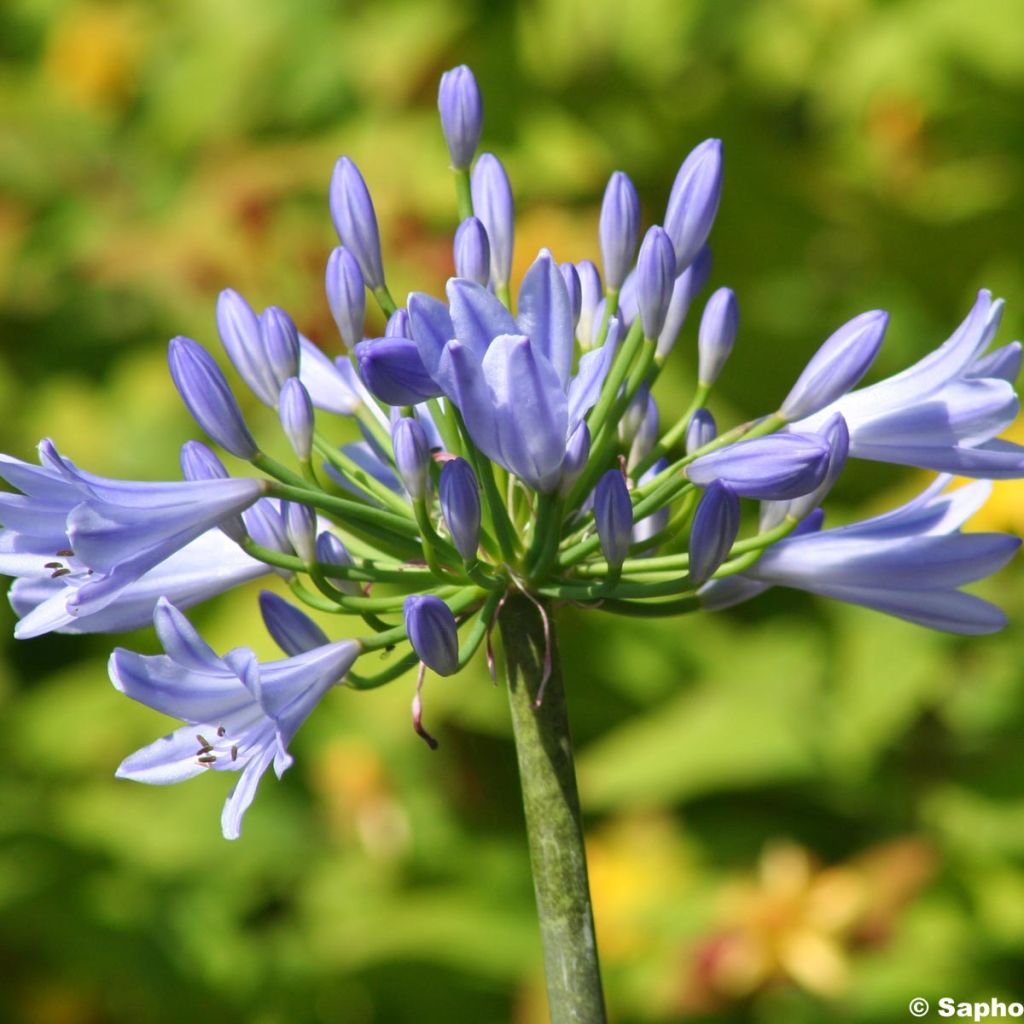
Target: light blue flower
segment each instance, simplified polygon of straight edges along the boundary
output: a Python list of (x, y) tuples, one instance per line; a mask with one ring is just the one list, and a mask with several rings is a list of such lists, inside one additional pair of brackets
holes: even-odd
[(260, 778), (272, 763), (279, 778), (293, 762), (287, 748), (296, 732), (328, 689), (342, 681), (361, 651), (359, 641), (344, 640), (326, 644), (279, 661), (260, 664), (251, 650), (239, 647), (220, 658), (175, 606), (162, 599), (156, 607), (153, 621), (165, 655), (144, 656), (118, 647), (111, 656), (108, 670), (116, 688), (133, 699), (187, 724), (127, 757), (117, 770), (118, 777), (159, 785), (180, 782), (209, 770), (241, 772), (241, 777), (227, 798), (221, 819), (223, 835), (232, 840), (240, 835), (242, 817), (254, 798)]

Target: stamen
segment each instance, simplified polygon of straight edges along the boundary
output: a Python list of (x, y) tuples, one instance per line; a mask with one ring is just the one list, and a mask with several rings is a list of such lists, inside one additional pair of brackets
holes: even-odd
[(217, 733), (218, 737), (223, 737), (226, 733), (226, 729), (223, 725), (219, 725), (217, 729)]
[(55, 569), (64, 568), (63, 563), (55, 561), (44, 563), (44, 568), (51, 569)]
[(60, 567), (62, 568), (57, 569), (51, 573), (51, 579), (56, 579), (71, 574), (71, 569), (64, 567)]
[(75, 553), (72, 549), (68, 548), (64, 548), (59, 550), (55, 552), (56, 556), (63, 558), (73, 557)]
[(200, 753), (206, 753), (213, 749), (213, 745), (200, 734), (196, 734), (196, 739), (200, 746)]
[(217, 761), (216, 755), (207, 753), (208, 754), (201, 754), (196, 760), (201, 764), (207, 766), (211, 765)]
[(230, 753), (232, 762), (236, 761), (238, 757), (238, 745), (233, 745), (230, 750)]
[(421, 692), (425, 676), (426, 667), (421, 661), (415, 695), (412, 702), (412, 717), (414, 730), (428, 745), (433, 751), (439, 747), (438, 741), (422, 726), (422, 705)]

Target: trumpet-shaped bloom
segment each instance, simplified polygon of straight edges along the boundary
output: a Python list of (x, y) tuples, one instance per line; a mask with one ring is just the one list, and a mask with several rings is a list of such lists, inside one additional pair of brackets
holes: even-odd
[(808, 528), (769, 547), (754, 566), (742, 574), (743, 583), (712, 581), (700, 591), (704, 606), (717, 609), (749, 598), (771, 586), (788, 586), (871, 608), (938, 630), (964, 634), (983, 634), (997, 631), (1007, 624), (1003, 611), (984, 600), (961, 591), (961, 587), (995, 573), (1010, 560), (1021, 543), (1018, 538), (998, 533), (962, 533), (960, 528), (987, 498), (991, 485), (982, 481), (948, 492), (949, 476), (942, 477), (915, 499), (892, 512), (835, 529), (815, 531), (820, 519), (809, 517)]
[(985, 354), (997, 331), (1002, 311), (1002, 300), (993, 301), (990, 292), (982, 290), (966, 319), (943, 345), (901, 373), (838, 398), (819, 411), (790, 425), (797, 430), (816, 429), (835, 412), (841, 413), (849, 426), (851, 457), (915, 466), (962, 475), (998, 479), (1024, 476), (1024, 448), (994, 438), (1013, 421), (1019, 406), (1012, 382), (1002, 375), (1019, 369), (1019, 348), (1016, 344)]
[(251, 803), (261, 777), (272, 762), (278, 778), (294, 762), (287, 749), (295, 733), (326, 692), (344, 678), (360, 652), (359, 641), (345, 640), (325, 644), (282, 660), (260, 664), (251, 650), (239, 647), (220, 658), (175, 606), (162, 599), (154, 612), (154, 626), (166, 654), (147, 657), (118, 647), (110, 657), (109, 674), (115, 687), (133, 699), (187, 724), (126, 758), (117, 770), (118, 777), (159, 785), (176, 783), (210, 770), (241, 772), (239, 780), (228, 796), (221, 819), (224, 837), (231, 839), (239, 837), (243, 815)]
[[(211, 479), (196, 481), (142, 483), (101, 478), (81, 471), (58, 453), (51, 441), (39, 444), (40, 467), (0, 456), (0, 476), (24, 493), (0, 495), (0, 573), (48, 583), (20, 587), (17, 600), (24, 618), (17, 631), (23, 637), (66, 628), (77, 619), (95, 629), (119, 628), (118, 609), (98, 620), (88, 618), (119, 600), (136, 609), (155, 581), (142, 579), (152, 570), (181, 552), (181, 557), (167, 570), (187, 592), (200, 599), (253, 573), (250, 561), (234, 563), (223, 573), (210, 569), (208, 585), (195, 579), (195, 549), (185, 555), (185, 547), (256, 502), (266, 489), (265, 482), (252, 479)], [(58, 582), (60, 591), (48, 584)]]

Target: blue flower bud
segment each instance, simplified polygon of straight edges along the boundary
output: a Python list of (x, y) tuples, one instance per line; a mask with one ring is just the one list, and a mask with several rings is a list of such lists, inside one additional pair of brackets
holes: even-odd
[(701, 385), (710, 386), (715, 383), (733, 348), (738, 328), (738, 308), (734, 294), (730, 288), (719, 288), (709, 299), (705, 307), (698, 334), (699, 361), (698, 366), (698, 378)]
[(278, 406), (280, 419), (283, 430), (297, 458), (304, 462), (309, 460), (312, 452), (314, 425), (314, 407), (305, 387), (296, 376), (286, 381), (281, 390)]
[(582, 473), (589, 457), (591, 445), (591, 436), (586, 422), (582, 421), (574, 430), (567, 440), (565, 454), (561, 468), (561, 478), (559, 483), (558, 492), (561, 497), (567, 497)]
[[(185, 443), (180, 450), (180, 463), (183, 476), (190, 481), (200, 481), (226, 479), (230, 476), (223, 464), (213, 451), (201, 442), (193, 440)], [(237, 543), (242, 543), (247, 535), (241, 515), (232, 515), (218, 524), (219, 528), (230, 538)]]
[(575, 265), (569, 262), (560, 264), (558, 268), (563, 278), (569, 298), (573, 327), (574, 331), (578, 324), (582, 308), (581, 282)]
[(576, 338), (584, 353), (592, 348), (595, 340), (594, 334), (601, 324), (595, 315), (603, 295), (603, 288), (600, 275), (595, 264), (587, 259), (575, 264), (580, 283), (581, 309), (576, 328)]
[(599, 224), (599, 233), (606, 286), (614, 291), (620, 289), (632, 265), (635, 256), (639, 234), (640, 216), (639, 198), (634, 185), (624, 172), (615, 171), (609, 180), (603, 199)]
[(170, 341), (169, 348), (169, 364), (172, 378), (185, 404), (200, 427), (215, 441), (228, 451), (240, 458), (250, 461), (258, 452), (258, 448), (244, 421), (240, 408), (222, 372), (209, 354), (193, 340), (179, 335)]
[(689, 541), (689, 577), (696, 584), (701, 584), (711, 577), (726, 559), (739, 530), (740, 522), (740, 505), (738, 497), (728, 485), (716, 480), (708, 486), (699, 503), (695, 513)]
[(409, 312), (404, 308), (398, 308), (390, 316), (387, 321), (385, 328), (384, 336), (390, 338), (411, 338)]
[[(326, 565), (333, 565), (347, 568), (354, 565), (354, 561), (350, 553), (342, 541), (334, 534), (328, 531), (322, 531), (316, 539), (316, 561)], [(355, 595), (360, 593), (360, 584), (355, 581), (331, 577), (329, 573), (324, 573), (336, 588), (346, 594)]]
[(454, 237), (453, 252), (456, 276), (470, 280), (482, 286), (487, 286), (490, 276), (490, 247), (486, 230), (480, 219), (474, 216), (464, 219), (457, 229)]
[(641, 245), (636, 268), (636, 300), (645, 338), (657, 339), (663, 329), (671, 300), (676, 279), (674, 250), (670, 238), (661, 227), (653, 226), (648, 230)]
[(712, 261), (710, 249), (705, 246), (686, 270), (676, 277), (664, 323), (657, 340), (656, 356), (663, 362), (674, 346), (682, 328), (693, 299), (704, 287), (710, 274)]
[(649, 385), (643, 384), (637, 390), (620, 419), (618, 425), (618, 432), (620, 440), (624, 446), (630, 445), (638, 432), (647, 413), (649, 401), (651, 397)]
[(693, 415), (687, 427), (685, 438), (685, 448), (687, 455), (692, 454), (711, 442), (717, 437), (717, 426), (713, 416), (706, 408), (699, 408)]
[(468, 170), (479, 141), (482, 127), (483, 105), (479, 89), (473, 72), (464, 64), (443, 73), (439, 85), (438, 104), (443, 130), (451, 157), (453, 170)]
[(495, 286), (507, 286), (510, 277), (514, 239), (514, 206), (511, 188), (505, 169), (498, 158), (490, 153), (483, 153), (473, 168), (471, 180), (471, 192), (475, 214), (485, 227), (490, 248), (490, 277)]
[(717, 139), (708, 139), (696, 147), (685, 159), (676, 176), (667, 206), (664, 226), (674, 245), (677, 271), (681, 271), (691, 263), (707, 240), (718, 208), (722, 185), (722, 142)]
[[(282, 554), (295, 555), (294, 550), (287, 537), (282, 517), (275, 505), (270, 500), (260, 500), (241, 515), (249, 535), (257, 544)], [(292, 573), (286, 570), (276, 570), (287, 579)]]
[(613, 469), (606, 472), (599, 480), (595, 489), (593, 507), (596, 527), (602, 551), (608, 564), (614, 569), (620, 568), (627, 555), (632, 538), (633, 510), (628, 489), (621, 471)]
[(316, 551), (315, 542), (317, 523), (316, 511), (307, 506), (298, 502), (284, 501), (281, 504), (281, 511), (286, 537), (297, 555), (305, 564), (310, 564), (316, 560)]
[(330, 186), (329, 203), (333, 222), (340, 241), (354, 256), (367, 286), (371, 289), (383, 287), (385, 279), (383, 270), (379, 232), (373, 203), (364, 180), (355, 164), (347, 157), (341, 157), (336, 163)]
[(331, 312), (345, 346), (350, 349), (363, 340), (365, 317), (366, 292), (364, 280), (355, 257), (344, 247), (339, 246), (333, 250), (328, 260), (325, 277), (326, 292)]
[(359, 343), (354, 350), (362, 380), (375, 396), (386, 403), (399, 406), (413, 405), (443, 394), (442, 390), (431, 377), (424, 366), (415, 342), (405, 338), (380, 338)]
[(412, 595), (404, 601), (404, 620), (409, 639), (415, 652), (425, 666), (442, 676), (451, 675), (458, 671), (458, 645), (457, 624), (453, 613), (445, 602), (433, 595)]
[(397, 472), (406, 490), (413, 499), (424, 499), (428, 491), (431, 454), (426, 434), (418, 421), (410, 417), (401, 417), (392, 426), (392, 442)]
[(830, 454), (827, 468), (823, 480), (813, 491), (788, 501), (761, 503), (760, 530), (765, 531), (780, 525), (787, 516), (799, 521), (803, 520), (821, 504), (840, 476), (849, 453), (850, 435), (846, 421), (841, 414), (835, 413), (820, 430), (821, 436), (830, 444)]
[(843, 325), (826, 340), (809, 362), (779, 410), (779, 415), (790, 421), (801, 419), (818, 411), (846, 393), (859, 382), (875, 358), (884, 337), (888, 322), (888, 313), (877, 310), (861, 314)]
[(298, 331), (290, 316), (283, 310), (275, 306), (269, 306), (260, 316), (260, 334), (263, 352), (267, 368), (278, 392), (285, 382), (290, 378), (298, 376), (299, 369), (300, 349)]
[(641, 420), (634, 434), (630, 448), (626, 470), (630, 471), (647, 457), (657, 441), (660, 431), (660, 417), (656, 401), (645, 387), (638, 391), (638, 395), (645, 392), (644, 412)]
[(687, 478), (699, 486), (705, 487), (718, 480), (729, 485), (739, 496), (768, 500), (785, 500), (809, 493), (823, 481), (829, 463), (830, 449), (828, 441), (816, 434), (794, 432), (737, 442), (699, 457), (684, 470)]
[(461, 458), (453, 458), (442, 466), (439, 482), (439, 501), (443, 517), (455, 547), (466, 561), (475, 559), (479, 545), (481, 525), (481, 505), (477, 479), (469, 463)]
[(269, 591), (261, 591), (258, 600), (264, 623), (270, 635), (287, 656), (297, 656), (319, 647), (326, 645), (330, 642), (323, 630), (304, 613), (281, 597)]
[(234, 367), (247, 385), (261, 402), (271, 407), (276, 403), (278, 387), (267, 364), (260, 328), (260, 319), (243, 297), (235, 291), (229, 289), (221, 292), (217, 302), (216, 317), (219, 334), (224, 348)]

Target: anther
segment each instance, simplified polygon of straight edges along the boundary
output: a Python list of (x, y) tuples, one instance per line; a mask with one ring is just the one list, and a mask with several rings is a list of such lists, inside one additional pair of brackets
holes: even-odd
[(51, 569), (58, 569), (64, 567), (62, 563), (55, 561), (44, 563), (44, 568)]
[(223, 737), (226, 733), (226, 729), (223, 725), (219, 725), (217, 729), (217, 733), (218, 737)]
[(230, 750), (231, 758), (232, 762), (236, 761), (238, 757), (238, 749), (237, 745), (233, 745)]
[(196, 734), (196, 739), (200, 746), (200, 752), (205, 753), (213, 749), (213, 745), (200, 734)]
[(215, 754), (201, 754), (197, 759), (198, 762), (203, 765), (211, 765), (216, 762), (217, 758)]
[(73, 557), (75, 553), (72, 549), (68, 548), (64, 548), (59, 550), (55, 552), (56, 556), (63, 558)]
[(71, 570), (65, 567), (60, 568), (55, 570), (51, 573), (51, 579), (56, 579), (71, 574)]

